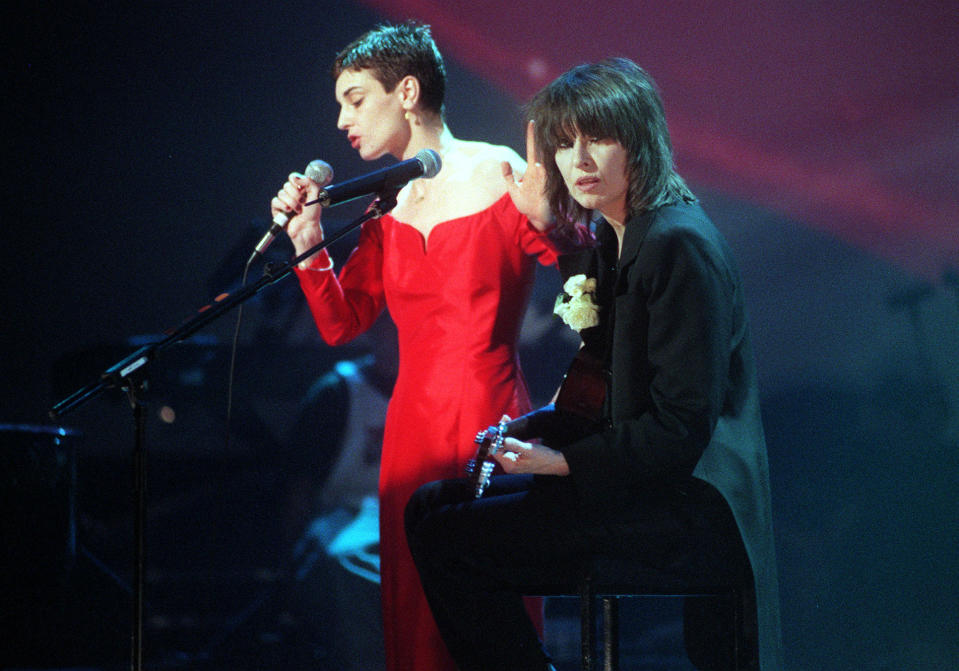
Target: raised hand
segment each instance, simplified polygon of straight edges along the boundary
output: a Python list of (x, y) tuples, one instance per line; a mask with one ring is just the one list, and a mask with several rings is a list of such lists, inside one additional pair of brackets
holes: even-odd
[(526, 133), (526, 156), (527, 166), (525, 174), (516, 176), (509, 162), (502, 162), (502, 171), (507, 190), (514, 204), (521, 213), (527, 216), (535, 227), (542, 231), (549, 229), (555, 224), (545, 192), (546, 170), (538, 160), (536, 152), (533, 122), (529, 121)]

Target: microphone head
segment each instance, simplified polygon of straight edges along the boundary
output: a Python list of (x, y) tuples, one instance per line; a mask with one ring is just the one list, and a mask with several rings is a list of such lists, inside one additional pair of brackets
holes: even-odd
[(325, 186), (333, 180), (333, 170), (331, 166), (325, 162), (319, 159), (315, 159), (309, 163), (304, 172), (304, 174), (307, 178), (321, 186)]
[(422, 164), (424, 172), (422, 178), (432, 178), (436, 176), (440, 170), (442, 165), (441, 159), (437, 152), (431, 149), (424, 149), (417, 153), (415, 158)]

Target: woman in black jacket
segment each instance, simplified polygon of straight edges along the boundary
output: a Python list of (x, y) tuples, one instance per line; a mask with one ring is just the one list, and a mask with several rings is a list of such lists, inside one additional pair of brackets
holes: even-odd
[[(778, 592), (771, 521), (768, 465), (741, 281), (728, 246), (675, 169), (661, 99), (648, 73), (624, 58), (571, 69), (539, 93), (530, 104), (529, 169), (524, 180), (507, 179), (516, 206), (532, 218), (546, 203), (555, 217), (594, 225), (596, 246), (559, 259), (566, 284), (556, 312), (582, 336), (584, 359), (597, 362), (607, 384), (599, 418), (580, 431), (542, 431), (523, 440), (507, 437), (495, 458), (509, 476), (494, 476), (484, 497), (475, 499), (463, 481), (445, 481), (421, 487), (407, 507), (407, 535), (436, 621), (460, 669), (549, 669), (549, 661), (523, 611), (518, 587), (572, 580), (584, 558), (624, 556), (691, 581), (738, 581), (750, 596), (746, 647), (740, 668), (780, 669)], [(699, 668), (723, 668), (705, 649), (690, 655)]]

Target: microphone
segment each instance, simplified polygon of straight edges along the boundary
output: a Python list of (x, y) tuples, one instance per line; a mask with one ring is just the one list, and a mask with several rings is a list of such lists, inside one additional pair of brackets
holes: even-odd
[(353, 200), (366, 195), (402, 188), (407, 182), (420, 177), (433, 178), (441, 169), (441, 159), (437, 153), (429, 148), (417, 153), (415, 157), (351, 180), (321, 189), (318, 199), (305, 205), (320, 203), (324, 208)]
[[(271, 244), (279, 232), (285, 229), (293, 214), (292, 212), (280, 212), (275, 215), (268, 231), (256, 246), (248, 263), (253, 261), (257, 256), (262, 254)], [(305, 176), (314, 182), (324, 184), (332, 180), (333, 170), (329, 164), (319, 159), (315, 159), (309, 163), (304, 172)]]

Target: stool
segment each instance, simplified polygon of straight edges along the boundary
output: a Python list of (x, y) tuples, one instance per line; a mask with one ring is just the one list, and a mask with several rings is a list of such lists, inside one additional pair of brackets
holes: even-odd
[[(619, 667), (619, 599), (623, 597), (724, 597), (732, 600), (733, 636), (730, 668), (738, 671), (741, 652), (743, 648), (743, 629), (744, 613), (741, 586), (699, 583), (651, 570), (628, 560), (594, 559), (585, 565), (575, 589), (570, 586), (537, 587), (529, 593), (541, 596), (578, 596), (580, 600), (581, 653), (582, 671), (593, 671), (600, 668), (604, 671), (617, 671)], [(597, 630), (601, 638), (602, 666), (596, 664)]]

